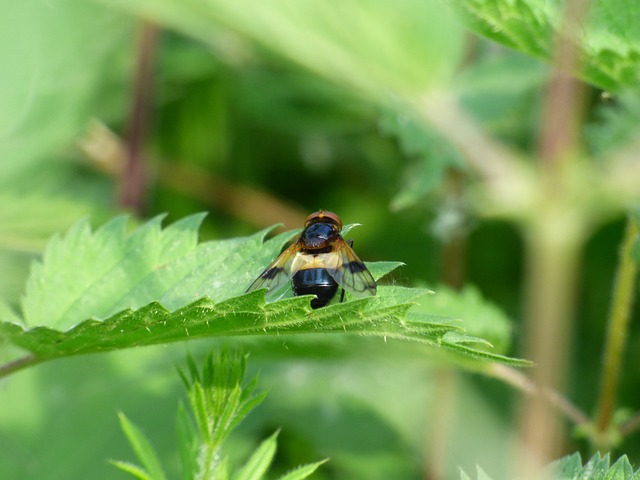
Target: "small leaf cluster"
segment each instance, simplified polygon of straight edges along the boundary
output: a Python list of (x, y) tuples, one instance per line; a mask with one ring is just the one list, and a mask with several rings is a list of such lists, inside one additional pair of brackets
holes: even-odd
[[(263, 441), (241, 468), (233, 469), (223, 449), (225, 441), (243, 419), (265, 399), (267, 392), (254, 394), (257, 383), (257, 377), (243, 386), (246, 367), (246, 357), (239, 353), (231, 353), (224, 348), (220, 353), (212, 353), (206, 358), (203, 368), (199, 369), (191, 356), (187, 357), (188, 373), (178, 370), (187, 392), (189, 412), (182, 405), (178, 414), (178, 433), (183, 475), (184, 479), (203, 479), (212, 478), (223, 480), (230, 478), (245, 480), (258, 480), (264, 478), (276, 452), (278, 431)], [(153, 447), (142, 431), (121, 413), (121, 426), (142, 466), (122, 461), (113, 461), (114, 465), (141, 480), (165, 480), (167, 476)], [(298, 467), (283, 476), (279, 480), (300, 480), (308, 477), (324, 462), (320, 461)]]
[[(574, 453), (553, 462), (545, 468), (538, 478), (549, 480), (587, 479), (602, 480), (640, 480), (640, 469), (634, 470), (626, 455), (621, 456), (615, 463), (611, 464), (610, 454), (602, 455), (598, 453), (591, 457), (587, 463), (583, 465), (581, 457), (579, 453)], [(477, 480), (491, 480), (492, 477), (487, 474), (482, 468), (478, 466), (476, 474)], [(459, 480), (471, 480), (471, 478), (460, 468), (459, 473)]]

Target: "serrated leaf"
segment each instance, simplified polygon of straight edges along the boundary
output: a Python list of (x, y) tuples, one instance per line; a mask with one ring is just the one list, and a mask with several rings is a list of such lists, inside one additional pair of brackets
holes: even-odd
[(128, 462), (118, 461), (110, 461), (110, 463), (118, 468), (123, 471), (132, 475), (140, 480), (154, 480), (144, 469), (137, 465)]
[[(582, 21), (573, 38), (580, 49), (581, 68), (579, 73), (585, 80), (606, 90), (619, 91), (626, 87), (635, 89), (640, 78), (640, 28), (640, 16), (628, 12), (637, 12), (637, 3), (633, 0), (597, 0), (589, 3), (588, 19)], [(537, 0), (458, 0), (458, 4), (469, 26), (478, 33), (510, 47), (530, 55), (548, 60), (554, 58), (555, 42), (560, 33), (567, 34), (564, 22), (563, 2), (544, 2)]]
[(327, 462), (328, 459), (321, 461), (301, 466), (289, 472), (283, 476), (278, 478), (280, 480), (302, 480), (308, 477), (316, 471), (322, 464)]
[(602, 456), (599, 452), (593, 455), (584, 466), (579, 453), (574, 453), (553, 462), (545, 468), (543, 478), (554, 478), (563, 479), (567, 478), (576, 479), (630, 480), (640, 475), (640, 470), (634, 471), (626, 455), (621, 456), (614, 464), (610, 466), (610, 454)]
[(633, 469), (626, 455), (622, 455), (607, 472), (603, 480), (627, 480), (631, 478), (634, 474)]
[(603, 456), (599, 453), (594, 454), (584, 466), (581, 475), (585, 478), (603, 478), (609, 468), (610, 462), (610, 457), (608, 453)]
[(582, 468), (582, 461), (579, 451), (552, 462), (544, 469), (547, 477), (554, 478), (575, 478)]
[(239, 470), (236, 476), (236, 480), (260, 480), (267, 471), (272, 461), (276, 451), (278, 431), (262, 442), (262, 443), (250, 457), (243, 467)]
[(141, 430), (128, 420), (124, 414), (120, 413), (119, 416), (121, 427), (144, 468), (144, 472), (149, 476), (145, 477), (151, 480), (163, 480), (166, 478), (158, 458), (153, 448), (148, 440)]
[(494, 347), (490, 350), (497, 353), (504, 353), (508, 351), (511, 341), (511, 322), (501, 309), (483, 297), (479, 290), (474, 286), (469, 285), (458, 291), (444, 285), (438, 285), (434, 287), (435, 295), (423, 298), (419, 301), (420, 305), (420, 311), (464, 320), (463, 326), (466, 334), (484, 339)]
[[(478, 350), (460, 342), (463, 337), (445, 337), (447, 332), (463, 330), (458, 325), (430, 315), (406, 316), (417, 300), (429, 290), (380, 285), (377, 296), (337, 303), (315, 311), (310, 308), (310, 296), (287, 298), (267, 304), (263, 290), (246, 294), (242, 293), (256, 276), (275, 258), (291, 234), (280, 235), (263, 243), (267, 230), (248, 237), (197, 244), (197, 228), (202, 216), (192, 216), (161, 230), (158, 217), (128, 234), (125, 229), (126, 219), (120, 217), (92, 233), (85, 221), (79, 223), (66, 235), (52, 240), (42, 263), (35, 266), (24, 304), (30, 320), (52, 316), (55, 323), (74, 326), (64, 331), (40, 325), (29, 329), (14, 323), (0, 323), (0, 337), (36, 355), (38, 361), (65, 356), (217, 336), (302, 334), (307, 333), (352, 333), (416, 341), (436, 347), (443, 347), (467, 357), (519, 365), (525, 362)], [(370, 263), (371, 271), (378, 277), (398, 266), (398, 262)], [(194, 296), (203, 294), (213, 297), (196, 300)], [(104, 320), (86, 319), (101, 316)], [(125, 309), (116, 313), (118, 306)]]
[(160, 227), (161, 217), (157, 217), (130, 233), (126, 232), (127, 217), (118, 217), (92, 233), (86, 221), (76, 224), (65, 236), (54, 238), (47, 247), (43, 261), (33, 267), (23, 302), (23, 310), (26, 323), (30, 325), (44, 325), (65, 329), (89, 317), (106, 318), (126, 308), (139, 308), (155, 300), (160, 301), (166, 308), (175, 309), (206, 295), (217, 301), (243, 292), (252, 277), (247, 268), (256, 259), (245, 255), (251, 250), (255, 256), (267, 231), (261, 232), (251, 237), (214, 242), (197, 243), (198, 229), (203, 217), (200, 213), (178, 221), (164, 229)]

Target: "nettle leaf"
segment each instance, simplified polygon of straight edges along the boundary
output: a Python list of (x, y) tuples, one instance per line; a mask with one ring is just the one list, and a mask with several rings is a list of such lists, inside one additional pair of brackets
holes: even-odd
[[(544, 468), (540, 475), (535, 475), (530, 478), (551, 479), (591, 479), (614, 480), (635, 480), (640, 479), (640, 469), (634, 470), (626, 455), (621, 456), (612, 466), (610, 463), (610, 455), (607, 454), (603, 456), (598, 453), (591, 457), (587, 463), (583, 465), (580, 454), (576, 452), (553, 462)], [(491, 480), (492, 477), (488, 476), (480, 467), (477, 467), (477, 480)], [(472, 480), (461, 468), (459, 471), (460, 480)], [(531, 472), (523, 472), (530, 476)]]
[(469, 285), (458, 291), (444, 284), (434, 287), (436, 294), (432, 297), (425, 297), (420, 300), (418, 308), (422, 311), (447, 317), (451, 317), (467, 321), (463, 323), (466, 334), (482, 338), (484, 342), (491, 344), (493, 352), (500, 353), (508, 352), (511, 342), (511, 334), (512, 330), (511, 321), (501, 309), (483, 297), (481, 293), (476, 287)]
[[(424, 289), (380, 285), (377, 296), (338, 303), (316, 310), (310, 308), (311, 296), (291, 297), (267, 303), (264, 290), (244, 293), (247, 287), (278, 254), (292, 235), (285, 233), (265, 241), (268, 229), (248, 237), (197, 243), (197, 233), (203, 215), (194, 215), (161, 229), (160, 216), (127, 233), (125, 217), (117, 218), (92, 233), (86, 222), (79, 222), (65, 235), (53, 239), (47, 248), (42, 262), (34, 266), (23, 301), (24, 321), (30, 328), (11, 322), (0, 323), (0, 338), (32, 353), (35, 362), (60, 357), (216, 336), (269, 335), (324, 333), (347, 333), (415, 341), (452, 351), (464, 357), (523, 366), (529, 362), (499, 355), (483, 348), (484, 340), (467, 336), (459, 322), (422, 312), (408, 312), (419, 298), (430, 292)], [(400, 265), (396, 262), (378, 262), (368, 265), (377, 279)]]
[[(637, 11), (637, 2), (633, 0), (597, 0), (591, 2), (587, 20), (581, 23), (576, 40), (580, 48), (582, 67), (580, 73), (585, 80), (606, 90), (618, 91), (626, 87), (635, 88), (640, 78), (640, 16), (629, 13)], [(457, 0), (469, 27), (478, 33), (527, 54), (548, 60), (553, 58), (555, 43), (559, 31), (565, 33), (563, 2), (550, 2), (538, 0)]]
[[(464, 56), (462, 29), (446, 2), (430, 2), (371, 0), (343, 0), (339, 2), (283, 0), (237, 0), (232, 2), (220, 0), (191, 0), (187, 2), (179, 0), (101, 0), (107, 4), (153, 18), (157, 23), (175, 28), (217, 47), (222, 56), (246, 55), (248, 42), (242, 42), (228, 34), (232, 31), (241, 39), (265, 48), (283, 58), (356, 93), (380, 101), (386, 101), (397, 95), (418, 95), (449, 80)], [(245, 48), (229, 48), (231, 38)], [(236, 64), (239, 58), (231, 58)]]

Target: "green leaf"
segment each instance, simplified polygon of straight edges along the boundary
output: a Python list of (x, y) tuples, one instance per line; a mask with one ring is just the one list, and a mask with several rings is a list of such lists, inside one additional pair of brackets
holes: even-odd
[[(263, 243), (267, 231), (243, 238), (197, 243), (197, 228), (203, 216), (196, 214), (161, 230), (159, 217), (128, 233), (125, 229), (126, 218), (119, 217), (92, 233), (85, 221), (77, 224), (65, 236), (54, 238), (46, 250), (43, 262), (34, 266), (23, 303), (26, 318), (30, 324), (38, 323), (71, 326), (67, 331), (38, 325), (28, 329), (16, 323), (0, 322), (0, 338), (35, 354), (38, 361), (66, 356), (217, 336), (273, 335), (323, 333), (351, 333), (416, 341), (447, 349), (466, 357), (522, 365), (528, 362), (512, 359), (472, 347), (460, 337), (446, 337), (447, 332), (464, 330), (460, 326), (430, 314), (406, 316), (408, 312), (429, 290), (380, 285), (377, 296), (338, 303), (316, 310), (310, 308), (310, 296), (293, 297), (267, 303), (263, 291), (243, 293), (252, 281), (279, 252), (291, 234), (281, 234)], [(399, 263), (369, 264), (376, 277), (395, 268)]]
[(609, 469), (604, 478), (604, 480), (626, 480), (631, 478), (635, 474), (627, 456), (624, 455), (618, 459), (613, 466)]
[(275, 433), (261, 443), (261, 444), (251, 456), (242, 468), (238, 472), (235, 476), (236, 480), (260, 480), (267, 471), (272, 461), (276, 451), (277, 445), (277, 437), (280, 431), (276, 431)]
[(471, 480), (471, 479), (462, 468), (458, 467), (459, 479), (462, 480)]
[(545, 469), (543, 478), (569, 478), (615, 480), (628, 480), (640, 475), (640, 469), (634, 471), (626, 455), (621, 456), (614, 464), (610, 466), (610, 454), (603, 455), (596, 453), (583, 467), (581, 458), (579, 453), (574, 453), (553, 462)]
[(138, 466), (127, 462), (119, 461), (110, 461), (110, 463), (118, 468), (123, 471), (129, 473), (140, 480), (154, 480), (145, 470)]
[[(640, 16), (628, 13), (637, 10), (636, 0), (597, 0), (590, 2), (588, 16), (580, 25), (578, 32), (573, 38), (580, 48), (581, 68), (579, 73), (585, 80), (606, 90), (619, 91), (625, 88), (635, 88), (640, 78)], [(464, 14), (466, 22), (474, 31), (491, 39), (530, 55), (548, 60), (554, 58), (555, 42), (560, 33), (566, 34), (562, 2), (548, 2), (537, 0), (458, 0), (457, 3)]]
[(289, 472), (283, 476), (278, 479), (281, 480), (300, 480), (304, 479), (308, 477), (316, 471), (322, 464), (327, 462), (329, 460), (327, 459), (321, 461), (301, 466)]
[[(492, 480), (492, 479), (480, 466), (476, 466), (476, 479), (479, 480)], [(458, 473), (459, 471), (460, 480), (471, 480), (469, 476), (460, 468), (459, 467)]]
[(436, 292), (433, 296), (423, 298), (419, 300), (419, 310), (430, 314), (464, 320), (464, 329), (467, 334), (481, 338), (494, 347), (490, 350), (497, 353), (504, 353), (508, 351), (511, 342), (512, 324), (503, 311), (494, 304), (485, 299), (477, 287), (469, 285), (458, 291), (444, 285), (439, 285), (434, 288)]
[(119, 416), (121, 427), (132, 447), (146, 471), (141, 469), (140, 472), (145, 472), (147, 476), (145, 478), (152, 480), (163, 480), (166, 478), (157, 456), (152, 446), (141, 430), (128, 420), (124, 414), (120, 413)]
[(340, 2), (281, 0), (250, 1), (196, 0), (185, 2), (174, 0), (139, 0), (135, 2), (120, 0), (105, 0), (107, 4), (152, 17), (159, 23), (178, 29), (188, 35), (195, 36), (216, 47), (233, 62), (239, 59), (221, 41), (229, 42), (229, 36), (221, 34), (221, 29), (234, 32), (239, 36), (313, 72), (349, 89), (358, 95), (364, 95), (376, 101), (391, 101), (394, 95), (416, 95), (442, 84), (454, 73), (463, 53), (463, 41), (462, 32), (453, 14), (444, 2), (419, 2), (408, 0), (390, 3), (384, 0), (344, 0)]
[(177, 422), (177, 433), (178, 443), (182, 468), (182, 476), (183, 480), (194, 480), (197, 470), (197, 462), (198, 446), (197, 431), (193, 424), (192, 420), (182, 403), (178, 407)]
[(128, 47), (134, 27), (134, 21), (93, 2), (72, 2), (53, 0), (46, 7), (39, 3), (21, 2), (1, 2), (0, 7), (0, 45), (14, 45), (20, 48), (5, 48), (0, 51), (0, 63), (3, 67), (3, 73), (0, 77), (0, 104), (4, 106), (0, 111), (0, 158), (0, 184), (4, 188), (15, 185), (17, 180), (28, 181), (64, 149), (70, 146), (91, 116), (102, 114), (97, 104), (103, 100), (108, 109), (127, 100), (107, 94), (118, 90), (105, 87), (125, 83), (132, 50)]

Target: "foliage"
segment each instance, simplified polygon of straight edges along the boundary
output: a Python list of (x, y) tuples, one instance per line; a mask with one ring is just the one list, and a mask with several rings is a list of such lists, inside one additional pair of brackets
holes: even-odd
[[(610, 480), (637, 480), (640, 476), (640, 470), (634, 470), (626, 455), (621, 456), (615, 463), (610, 464), (610, 453), (603, 456), (597, 453), (592, 457), (583, 465), (581, 457), (579, 453), (574, 453), (553, 462), (541, 473), (539, 478), (551, 480), (574, 479), (582, 479), (582, 478)], [(491, 480), (491, 477), (484, 472), (480, 467), (477, 467), (477, 480)], [(470, 477), (464, 471), (460, 470), (460, 480), (470, 480)]]
[[(191, 417), (187, 415), (184, 409), (180, 410), (178, 426), (181, 438), (183, 478), (190, 479), (214, 478), (224, 480), (230, 477), (228, 461), (223, 449), (226, 439), (243, 419), (264, 400), (266, 393), (254, 395), (257, 378), (246, 385), (242, 385), (246, 368), (246, 358), (242, 355), (224, 350), (219, 354), (210, 354), (200, 372), (192, 359), (188, 357), (189, 374), (180, 372), (188, 397)], [(120, 420), (123, 431), (143, 466), (120, 461), (112, 462), (119, 468), (142, 480), (162, 480), (167, 478), (157, 454), (142, 431), (130, 422), (124, 415), (120, 413)], [(257, 480), (264, 478), (276, 452), (277, 432), (263, 441), (242, 467), (235, 472), (231, 477), (242, 480)], [(309, 477), (324, 461), (300, 466), (280, 478), (284, 480), (297, 480)]]
[[(27, 329), (11, 323), (0, 324), (1, 338), (34, 354), (37, 361), (78, 354), (105, 351), (212, 336), (251, 335), (276, 335), (308, 333), (352, 332), (365, 335), (412, 340), (445, 348), (464, 356), (522, 365), (526, 362), (476, 349), (473, 343), (484, 343), (482, 339), (465, 335), (462, 327), (444, 318), (424, 313), (408, 313), (412, 300), (427, 293), (420, 289), (382, 286), (376, 297), (336, 304), (319, 310), (311, 310), (308, 297), (297, 297), (266, 303), (264, 291), (243, 294), (246, 287), (281, 249), (291, 233), (282, 234), (263, 243), (267, 230), (249, 237), (197, 244), (197, 231), (203, 215), (194, 215), (161, 230), (159, 217), (129, 232), (125, 229), (126, 217), (117, 218), (92, 233), (85, 221), (77, 224), (63, 237), (54, 238), (45, 252), (43, 262), (34, 266), (23, 301), (24, 323), (33, 327)], [(381, 262), (370, 267), (377, 278), (395, 268), (398, 264)]]
[(587, 13), (587, 21), (581, 23), (575, 33), (567, 26), (562, 2), (545, 2), (537, 0), (521, 0), (510, 2), (498, 0), (458, 0), (457, 4), (464, 13), (468, 25), (477, 32), (503, 44), (540, 58), (552, 59), (556, 41), (564, 35), (570, 35), (580, 46), (582, 63), (580, 74), (584, 79), (603, 89), (616, 91), (636, 85), (639, 79), (640, 47), (640, 24), (637, 15), (627, 13), (637, 11), (637, 6), (633, 0), (600, 0), (592, 2)]
[[(188, 345), (197, 362), (222, 341), (241, 345), (252, 354), (247, 366), (272, 393), (225, 442), (228, 474), (249, 458), (245, 472), (261, 470), (279, 442), (274, 468), (332, 458), (315, 476), (328, 478), (454, 478), (459, 465), (481, 464), (490, 474), (507, 470), (522, 396), (540, 394), (584, 436), (563, 440), (572, 450), (624, 452), (635, 466), (639, 460), (637, 384), (640, 380), (638, 339), (631, 306), (637, 291), (637, 237), (620, 246), (621, 218), (631, 212), (630, 227), (637, 219), (640, 50), (637, 5), (633, 0), (557, 1), (529, 0), (387, 1), (204, 0), (51, 0), (44, 2), (3, 2), (0, 14), (0, 60), (0, 205), (0, 360), (4, 376), (0, 414), (0, 478), (111, 478), (113, 471), (103, 458), (125, 458), (126, 450), (114, 411), (127, 411), (121, 422), (142, 466), (120, 464), (136, 475), (178, 477), (178, 455), (186, 466), (196, 457), (198, 427), (183, 406), (178, 413), (178, 449), (168, 438), (165, 418), (172, 418), (178, 389), (166, 373)], [(300, 227), (307, 213), (325, 207), (366, 226), (354, 232), (357, 253), (366, 260), (396, 259), (402, 262), (366, 262), (381, 283), (379, 296), (311, 311), (306, 297), (267, 302), (262, 291), (244, 295), (246, 287), (294, 234), (290, 231), (270, 238), (273, 223), (284, 222), (287, 230)], [(144, 133), (139, 146), (148, 189), (133, 221), (118, 203), (136, 126)], [(581, 100), (571, 107), (570, 95), (554, 98), (555, 67), (563, 61), (562, 47), (577, 45)], [(570, 355), (568, 384), (537, 390), (536, 377), (546, 359)], [(546, 350), (532, 370), (512, 369), (529, 363), (505, 355), (527, 355), (535, 332), (547, 319), (560, 333), (540, 336)], [(566, 154), (552, 159), (540, 154), (548, 141), (570, 136)], [(578, 29), (565, 19), (564, 7), (588, 5)], [(136, 70), (142, 56), (153, 60), (151, 78), (141, 79)], [(146, 49), (136, 40), (151, 29), (159, 33), (157, 42)], [(607, 456), (587, 463), (615, 478)], [(563, 462), (584, 477), (591, 471), (573, 456)], [(139, 106), (150, 114), (147, 125), (136, 125)], [(571, 117), (550, 132), (554, 113)], [(442, 285), (445, 279), (457, 278), (460, 291)], [(634, 476), (623, 456), (614, 465)], [(269, 437), (257, 451), (256, 439)]]

